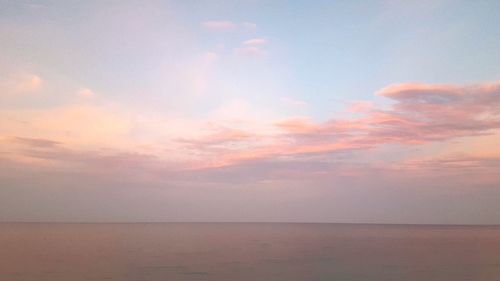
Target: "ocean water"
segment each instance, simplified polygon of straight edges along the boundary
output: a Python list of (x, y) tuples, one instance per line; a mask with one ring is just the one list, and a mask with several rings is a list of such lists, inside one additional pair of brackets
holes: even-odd
[(214, 281), (391, 281), (397, 280), (414, 281), (500, 281), (500, 227), (461, 227), (322, 224), (282, 224), (264, 223), (260, 224), (216, 223), (167, 223), (163, 224), (0, 224), (0, 281), (7, 281), (161, 281), (209, 280)]

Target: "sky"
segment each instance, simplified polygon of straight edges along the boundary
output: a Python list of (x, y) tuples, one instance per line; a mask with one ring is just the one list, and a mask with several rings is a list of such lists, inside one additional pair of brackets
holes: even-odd
[(500, 1), (397, 0), (363, 1), (200, 1), (0, 1), (0, 221), (73, 222), (150, 222), (154, 221), (219, 222), (316, 222), (438, 224), (500, 224), (500, 27)]

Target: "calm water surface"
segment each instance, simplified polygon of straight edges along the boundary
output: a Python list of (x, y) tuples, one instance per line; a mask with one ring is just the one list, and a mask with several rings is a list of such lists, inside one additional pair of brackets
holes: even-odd
[(200, 280), (223, 281), (389, 281), (395, 280), (416, 281), (500, 281), (500, 227), (457, 227), (360, 225), (304, 224), (173, 224), (0, 224), (0, 281), (106, 281), (167, 281)]

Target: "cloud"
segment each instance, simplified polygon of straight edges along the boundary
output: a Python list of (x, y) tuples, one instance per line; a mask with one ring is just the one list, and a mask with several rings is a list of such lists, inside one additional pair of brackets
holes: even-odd
[(32, 75), (27, 75), (21, 78), (18, 85), (17, 90), (21, 92), (29, 92), (34, 91), (40, 88), (42, 84), (42, 80), (39, 76), (31, 74)]
[(374, 109), (375, 108), (373, 102), (369, 101), (358, 101), (351, 103), (351, 104), (347, 109), (348, 112), (355, 113), (365, 113), (370, 111)]
[(11, 75), (0, 81), (0, 96), (14, 96), (20, 94), (24, 94), (34, 92), (42, 88), (43, 82), (42, 78), (35, 74), (19, 73)]
[[(318, 128), (309, 134), (333, 134), (342, 132), (349, 141), (361, 141), (365, 143), (419, 143), (450, 139), (458, 137), (482, 135), (493, 129), (500, 128), (500, 84), (490, 84), (471, 86), (458, 86), (415, 84), (406, 84), (394, 85), (383, 89), (376, 94), (396, 101), (387, 109), (377, 108), (369, 105), (370, 109), (364, 117), (347, 119), (333, 119), (321, 124), (314, 124)], [(362, 108), (368, 105), (362, 104)]]
[(45, 172), (56, 173), (62, 173), (84, 175), (90, 175), (93, 177), (107, 176), (116, 177), (130, 181), (143, 180), (152, 181), (150, 180), (159, 181), (168, 173), (178, 170), (179, 165), (159, 158), (153, 154), (147, 154), (119, 149), (107, 148), (94, 148), (76, 147), (70, 143), (65, 143), (58, 141), (43, 139), (33, 139), (14, 137), (8, 142), (0, 142), (4, 145), (9, 147), (10, 153), (1, 157), (0, 160), (5, 161), (38, 167), (44, 169)]
[(202, 27), (208, 30), (217, 31), (230, 31), (238, 29), (242, 30), (241, 29), (249, 31), (256, 31), (257, 27), (257, 24), (251, 22), (235, 23), (231, 21), (225, 20), (213, 20), (209, 21), (205, 21), (200, 24), (201, 26)]
[(437, 140), (463, 136), (471, 136), (483, 134), (500, 126), (500, 83), (492, 83), (488, 84), (464, 86), (449, 85), (403, 84), (386, 87), (376, 94), (389, 98), (396, 102), (389, 111), (375, 113), (372, 117), (373, 125), (382, 122), (378, 117), (383, 116), (386, 126), (372, 131), (381, 134), (390, 130), (394, 132), (403, 130), (407, 132), (407, 137), (423, 141)]
[(14, 142), (34, 147), (53, 147), (58, 145), (61, 144), (60, 142), (46, 139), (36, 138), (35, 138), (34, 138), (14, 137), (13, 140)]
[(227, 165), (249, 159), (261, 159), (286, 156), (293, 157), (312, 154), (322, 154), (326, 157), (332, 152), (349, 150), (354, 151), (370, 149), (381, 145), (394, 144), (421, 144), (449, 140), (462, 137), (470, 137), (488, 134), (493, 130), (500, 128), (500, 84), (492, 84), (465, 86), (455, 86), (420, 84), (403, 84), (391, 86), (381, 90), (377, 94), (391, 99), (396, 102), (387, 109), (373, 107), (364, 117), (341, 119), (332, 119), (322, 123), (314, 123), (308, 118), (292, 118), (276, 122), (275, 126), (284, 132), (281, 134), (269, 135), (267, 145), (250, 146), (244, 151), (228, 151), (223, 162)]
[(80, 90), (78, 92), (78, 96), (80, 97), (87, 98), (91, 98), (95, 96), (95, 94), (91, 89), (85, 88), (80, 88)]
[(0, 119), (7, 120), (1, 124), (1, 134), (6, 135), (22, 136), (28, 138), (39, 138), (54, 139), (57, 141), (68, 142), (73, 144), (101, 146), (106, 144), (116, 146), (122, 143), (130, 129), (129, 116), (111, 108), (93, 105), (67, 105), (48, 109), (10, 110), (0, 111)]
[(285, 130), (287, 132), (294, 134), (301, 134), (308, 133), (317, 132), (320, 127), (319, 125), (313, 124), (309, 118), (300, 117), (298, 118), (293, 118), (280, 121), (275, 123), (275, 125), (281, 129)]
[(386, 168), (390, 171), (410, 174), (422, 178), (446, 178), (449, 185), (454, 180), (453, 184), (458, 185), (466, 183), (472, 183), (476, 185), (480, 184), (483, 185), (488, 184), (497, 185), (500, 180), (500, 175), (498, 172), (500, 168), (500, 155), (480, 155), (463, 152), (461, 153), (448, 154), (426, 157), (419, 157), (391, 165)]
[(456, 155), (448, 155), (424, 159), (420, 159), (408, 161), (400, 165), (415, 169), (422, 170), (424, 169), (433, 171), (440, 170), (456, 170), (463, 171), (464, 169), (471, 170), (482, 169), (486, 167), (493, 169), (497, 172), (500, 167), (500, 157), (496, 156), (483, 156), (463, 154), (459, 155), (455, 154)]
[(254, 134), (241, 130), (237, 129), (225, 128), (221, 128), (206, 135), (202, 136), (197, 139), (179, 139), (182, 141), (188, 143), (192, 145), (196, 145), (196, 147), (202, 146), (213, 145), (217, 145), (219, 146), (242, 141), (247, 140), (253, 136)]
[(215, 31), (226, 31), (233, 30), (237, 28), (237, 25), (234, 23), (230, 21), (206, 21), (201, 23), (201, 26), (204, 28)]
[(250, 22), (243, 22), (242, 25), (246, 30), (255, 31), (257, 28), (257, 24)]
[(203, 55), (203, 64), (205, 65), (209, 65), (214, 63), (219, 59), (219, 55), (217, 53), (213, 52), (205, 52)]
[(264, 45), (268, 44), (268, 40), (263, 38), (253, 38), (255, 39), (250, 39), (242, 42), (243, 45), (253, 46), (257, 46)]
[[(463, 86), (457, 85), (409, 84), (392, 85), (379, 91), (377, 95), (392, 100), (392, 104), (382, 108), (366, 102), (356, 103), (354, 107), (363, 115), (355, 118), (334, 118), (318, 123), (308, 116), (278, 119), (260, 114), (254, 117), (256, 110), (243, 101), (231, 103), (216, 111), (209, 121), (180, 119), (176, 121), (148, 116), (134, 117), (115, 108), (92, 105), (74, 105), (42, 110), (0, 111), (3, 122), (1, 126), (3, 136), (15, 136), (14, 141), (17, 145), (31, 146), (30, 150), (21, 149), (6, 151), (24, 161), (36, 159), (55, 161), (74, 161), (76, 155), (87, 155), (91, 152), (79, 153), (91, 148), (99, 151), (111, 148), (121, 155), (139, 155), (143, 159), (154, 156), (156, 165), (147, 165), (157, 173), (161, 173), (162, 167), (173, 166), (188, 170), (212, 169), (242, 165), (249, 162), (255, 163), (272, 161), (299, 162), (306, 166), (312, 161), (327, 162), (346, 154), (357, 154), (388, 145), (407, 145), (426, 144), (452, 140), (463, 137), (485, 136), (500, 128), (500, 87), (498, 83)], [(356, 174), (356, 169), (351, 167), (341, 173), (346, 174)], [(98, 159), (116, 159), (105, 153)], [(53, 153), (48, 154), (49, 147)]]
[(262, 38), (253, 38), (255, 39), (250, 39), (242, 42), (243, 46), (245, 47), (234, 48), (234, 53), (239, 56), (246, 57), (263, 57), (267, 55), (267, 51), (266, 51), (259, 47), (265, 45), (269, 42), (266, 39)]
[(235, 54), (242, 57), (253, 58), (259, 57), (263, 57), (267, 55), (267, 52), (257, 47), (243, 47), (241, 48), (237, 48), (234, 50)]
[(288, 106), (294, 107), (297, 108), (303, 108), (308, 106), (310, 105), (306, 102), (302, 100), (297, 99), (290, 97), (282, 97), (280, 98), (281, 102), (282, 102)]

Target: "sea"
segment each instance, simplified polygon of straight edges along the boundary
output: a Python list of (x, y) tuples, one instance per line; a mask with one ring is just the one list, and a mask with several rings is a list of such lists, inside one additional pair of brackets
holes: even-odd
[(133, 223), (125, 224), (1, 223), (0, 228), (0, 281), (223, 281), (500, 281), (500, 226), (467, 226), (343, 224), (287, 223)]

